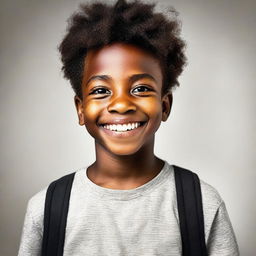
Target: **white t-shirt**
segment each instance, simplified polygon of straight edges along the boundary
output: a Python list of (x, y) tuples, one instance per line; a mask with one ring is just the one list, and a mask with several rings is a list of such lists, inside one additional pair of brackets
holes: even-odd
[[(118, 190), (101, 187), (92, 182), (87, 176), (87, 166), (76, 171), (71, 192), (69, 210), (67, 219), (66, 234), (64, 248), (64, 256), (83, 256), (87, 255), (104, 256), (177, 256), (182, 255), (181, 242), (173, 166), (166, 161), (164, 166), (159, 174), (147, 183), (134, 189), (126, 190)], [(216, 255), (225, 256), (235, 256), (239, 255), (236, 239), (224, 202), (216, 190), (200, 179), (202, 195), (205, 227), (205, 238), (208, 250), (210, 256)], [(18, 256), (39, 256), (41, 251), (43, 224), (44, 203), (47, 187), (29, 199)]]

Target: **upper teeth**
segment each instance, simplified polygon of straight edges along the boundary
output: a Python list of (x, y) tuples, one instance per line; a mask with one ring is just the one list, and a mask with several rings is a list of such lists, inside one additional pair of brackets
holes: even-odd
[(116, 124), (118, 125), (113, 124), (113, 125), (109, 124), (102, 126), (106, 129), (108, 129), (114, 131), (125, 131), (134, 129), (140, 126), (140, 123), (138, 122), (134, 123), (122, 124)]

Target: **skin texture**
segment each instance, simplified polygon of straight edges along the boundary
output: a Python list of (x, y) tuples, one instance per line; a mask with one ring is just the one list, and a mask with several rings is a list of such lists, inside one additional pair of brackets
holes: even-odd
[[(95, 141), (96, 160), (87, 170), (88, 178), (96, 184), (106, 188), (119, 189), (131, 189), (142, 185), (154, 178), (162, 169), (164, 161), (154, 155), (154, 144), (155, 134), (159, 127), (162, 121), (166, 121), (170, 113), (172, 102), (172, 94), (161, 95), (161, 90), (163, 81), (163, 77), (159, 60), (149, 53), (144, 50), (132, 45), (121, 43), (116, 43), (97, 49), (90, 50), (87, 54), (85, 61), (82, 86), (83, 96), (82, 100), (76, 95), (74, 99), (80, 125), (85, 127)], [(120, 122), (122, 119), (126, 124), (129, 121), (147, 121), (144, 125), (136, 130), (132, 135), (124, 137), (119, 137), (108, 134), (104, 128), (98, 124)]]

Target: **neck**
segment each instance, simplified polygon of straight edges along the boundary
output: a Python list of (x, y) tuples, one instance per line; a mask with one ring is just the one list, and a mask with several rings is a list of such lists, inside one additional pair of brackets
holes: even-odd
[(161, 170), (164, 164), (164, 161), (155, 156), (153, 151), (154, 143), (150, 143), (142, 148), (134, 154), (128, 155), (117, 155), (113, 154), (100, 145), (95, 142), (96, 156), (96, 160), (88, 169), (88, 175), (90, 179), (99, 184), (103, 184), (109, 182), (112, 184), (117, 184), (134, 183), (140, 180), (140, 183), (144, 183), (141, 181), (149, 180), (158, 174)]

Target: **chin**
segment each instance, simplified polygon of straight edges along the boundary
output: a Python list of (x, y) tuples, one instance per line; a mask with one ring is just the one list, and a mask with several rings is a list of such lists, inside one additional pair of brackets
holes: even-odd
[(108, 148), (108, 149), (112, 154), (120, 156), (124, 156), (127, 155), (125, 156), (136, 154), (140, 149), (140, 147), (136, 147), (132, 146), (131, 147), (127, 146), (128, 145), (122, 146), (120, 144), (120, 146)]

